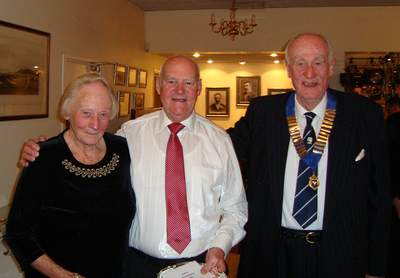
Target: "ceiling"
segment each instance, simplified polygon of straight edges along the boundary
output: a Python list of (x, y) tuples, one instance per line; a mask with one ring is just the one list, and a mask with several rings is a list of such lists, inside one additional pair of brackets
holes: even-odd
[[(276, 8), (314, 7), (348, 7), (355, 6), (353, 7), (362, 6), (400, 6), (400, 0), (236, 0), (236, 7), (242, 9), (253, 9)], [(232, 0), (127, 0), (146, 11), (155, 11), (178, 10), (188, 10), (211, 9), (229, 9), (232, 5)]]
[[(400, 0), (236, 0), (236, 7), (240, 9), (255, 9), (278, 8), (313, 7), (341, 7), (374, 6), (400, 6)], [(232, 0), (127, 0), (140, 8), (144, 11), (157, 11), (180, 10), (223, 9), (230, 9), (232, 5)], [(241, 52), (202, 52), (200, 57), (195, 60), (199, 62), (205, 62), (210, 58), (216, 63), (220, 62), (227, 63), (237, 63), (244, 60), (248, 63), (272, 63), (275, 59), (269, 56), (272, 52), (259, 52), (255, 53)], [(190, 56), (194, 53), (157, 53), (165, 57), (177, 55), (181, 55)], [(284, 53), (279, 53), (278, 59), (283, 63)]]
[[(282, 64), (284, 60), (284, 52), (273, 52), (277, 54), (277, 57), (271, 57), (272, 52), (263, 51), (261, 52), (204, 52), (200, 52), (201, 56), (193, 59), (200, 63), (205, 63), (211, 59), (215, 63), (238, 63), (244, 61), (247, 63), (257, 63), (272, 64), (274, 60), (279, 60)], [(185, 52), (180, 53), (163, 53), (159, 55), (163, 56), (167, 58), (176, 55), (192, 56), (194, 53)]]

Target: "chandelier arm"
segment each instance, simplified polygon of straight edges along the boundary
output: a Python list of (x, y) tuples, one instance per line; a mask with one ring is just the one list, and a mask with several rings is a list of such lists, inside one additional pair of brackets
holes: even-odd
[(216, 22), (214, 13), (211, 16), (209, 25), (214, 33), (221, 33), (222, 37), (227, 35), (233, 40), (235, 40), (236, 36), (240, 34), (241, 36), (245, 36), (246, 34), (250, 34), (254, 31), (254, 27), (258, 25), (255, 22), (255, 15), (252, 15), (249, 24), (247, 19), (236, 21), (236, 1), (232, 0), (232, 7), (230, 10), (230, 19), (229, 21), (222, 19), (218, 25)]

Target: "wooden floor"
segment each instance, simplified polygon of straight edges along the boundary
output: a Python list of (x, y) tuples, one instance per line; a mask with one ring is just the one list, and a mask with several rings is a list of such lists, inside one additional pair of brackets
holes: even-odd
[(236, 278), (237, 276), (237, 270), (240, 257), (241, 256), (237, 253), (232, 252), (228, 255), (227, 259), (227, 263), (229, 271), (228, 278)]

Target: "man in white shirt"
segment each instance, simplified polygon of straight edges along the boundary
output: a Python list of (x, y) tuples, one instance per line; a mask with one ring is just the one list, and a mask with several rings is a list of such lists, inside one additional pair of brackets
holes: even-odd
[[(154, 270), (150, 276), (147, 270), (138, 275), (138, 268), (149, 266), (149, 269), (160, 270), (156, 265), (165, 266), (190, 258), (202, 259), (207, 250), (204, 270), (221, 272), (225, 271), (224, 259), (231, 247), (239, 242), (245, 235), (243, 227), (247, 220), (247, 205), (238, 163), (229, 137), (224, 130), (194, 112), (195, 101), (201, 92), (201, 84), (198, 67), (193, 61), (184, 57), (174, 57), (167, 60), (162, 67), (157, 85), (163, 109), (123, 124), (117, 134), (127, 138), (131, 157), (131, 165), (133, 185), (137, 201), (137, 212), (131, 229), (130, 246), (130, 259), (128, 265), (131, 277), (154, 277)], [(191, 241), (180, 255), (166, 242), (166, 226), (164, 181), (165, 177), (165, 152), (170, 132), (167, 126), (173, 122), (178, 122), (186, 126), (177, 134), (183, 147), (188, 209), (190, 217)]]
[[(195, 103), (201, 92), (201, 85), (198, 66), (189, 58), (178, 56), (168, 59), (161, 68), (159, 80), (156, 85), (163, 106), (161, 110), (124, 123), (117, 134), (127, 138), (131, 159), (131, 176), (137, 202), (137, 209), (130, 233), (130, 244), (126, 277), (154, 278), (160, 270), (170, 265), (191, 260), (205, 262), (201, 272), (226, 272), (225, 258), (231, 249), (245, 236), (244, 225), (247, 220), (247, 204), (238, 162), (229, 135), (210, 121), (194, 112)], [(166, 148), (170, 133), (168, 125), (172, 123), (181, 123), (185, 127), (177, 134), (183, 149), (187, 204), (190, 223), (190, 241), (180, 254), (167, 243), (167, 227), (165, 177)], [(24, 152), (31, 152), (25, 148)]]

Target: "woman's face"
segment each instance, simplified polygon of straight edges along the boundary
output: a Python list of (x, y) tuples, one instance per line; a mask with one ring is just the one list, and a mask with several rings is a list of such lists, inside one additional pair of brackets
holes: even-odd
[(101, 82), (96, 82), (84, 85), (77, 91), (77, 92), (74, 98), (71, 102), (70, 112), (70, 116), (65, 119), (70, 120), (70, 128), (75, 138), (80, 143), (86, 145), (95, 145), (100, 141), (109, 123), (112, 104), (110, 97), (110, 94)]

